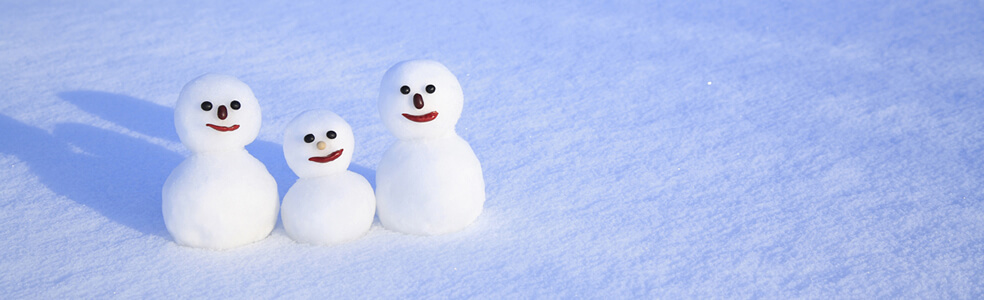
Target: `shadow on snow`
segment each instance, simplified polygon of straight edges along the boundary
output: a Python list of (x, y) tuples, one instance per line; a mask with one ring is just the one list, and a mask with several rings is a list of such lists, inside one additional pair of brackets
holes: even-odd
[[(161, 213), (161, 188), (168, 175), (184, 159), (182, 155), (143, 140), (104, 129), (77, 123), (60, 123), (51, 133), (0, 114), (0, 129), (6, 141), (0, 147), (0, 152), (11, 154), (26, 162), (46, 187), (55, 192), (93, 209), (113, 221), (146, 234), (168, 237)], [(179, 143), (174, 127), (172, 109), (128, 96), (94, 91), (71, 91), (57, 94), (63, 99), (90, 113), (138, 133)], [(266, 166), (278, 183), (278, 191), (281, 199), (297, 178), (286, 164), (280, 144), (262, 141), (255, 141), (245, 148)], [(362, 175), (375, 186), (375, 171), (353, 163), (349, 169)]]

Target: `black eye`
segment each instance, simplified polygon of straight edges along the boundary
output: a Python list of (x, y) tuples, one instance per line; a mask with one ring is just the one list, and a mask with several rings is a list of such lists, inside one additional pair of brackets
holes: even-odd
[(328, 131), (326, 134), (326, 136), (330, 139), (334, 139), (338, 136), (337, 135), (335, 131)]
[(206, 111), (210, 111), (212, 108), (213, 107), (211, 102), (207, 101), (203, 102), (202, 101), (201, 108), (202, 110)]
[(430, 94), (434, 93), (436, 89), (437, 88), (433, 85), (427, 85), (425, 88), (426, 92)]
[(409, 86), (404, 85), (404, 86), (401, 87), (401, 93), (405, 95), (410, 93), (411, 90)]
[(241, 105), (242, 104), (238, 101), (235, 100), (230, 103), (230, 107), (234, 110), (236, 110), (240, 109)]
[(304, 137), (304, 141), (307, 143), (313, 143), (311, 142), (315, 141), (315, 136), (312, 134), (308, 134)]

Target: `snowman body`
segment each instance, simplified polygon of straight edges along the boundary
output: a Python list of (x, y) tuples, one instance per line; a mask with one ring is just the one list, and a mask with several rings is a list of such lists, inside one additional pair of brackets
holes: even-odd
[(193, 153), (171, 172), (162, 189), (162, 209), (165, 225), (177, 244), (186, 246), (215, 249), (227, 249), (257, 241), (268, 236), (276, 224), (279, 207), (279, 199), (276, 182), (263, 164), (247, 152), (244, 147), (255, 139), (259, 131), (261, 117), (258, 102), (249, 87), (234, 77), (207, 73), (185, 85), (175, 107), (175, 127), (182, 142)]
[(364, 235), (371, 226), (375, 209), (375, 197), (371, 186), (365, 178), (351, 171), (344, 171), (332, 175), (298, 179), (290, 189), (285, 197), (281, 211), (285, 229), (290, 237), (300, 242), (312, 244), (334, 244), (356, 239)]
[(469, 144), (455, 132), (455, 125), (461, 114), (463, 103), (462, 90), (455, 76), (440, 63), (427, 60), (413, 60), (399, 63), (388, 70), (381, 83), (379, 99), (379, 111), (383, 123), (398, 140), (386, 151), (377, 167), (376, 182), (377, 213), (383, 226), (391, 230), (418, 235), (434, 235), (459, 231), (475, 221), (483, 210), (485, 199), (485, 186), (480, 163)]
[(323, 245), (339, 243), (352, 240), (365, 235), (372, 223), (376, 207), (375, 195), (369, 182), (359, 174), (347, 170), (354, 150), (354, 137), (350, 126), (338, 115), (326, 110), (311, 110), (303, 113), (289, 123), (284, 134), (284, 154), (289, 166), (299, 177), (284, 197), (281, 215), (286, 232), (290, 237), (298, 242)]
[(175, 169), (168, 178), (163, 188), (163, 212), (166, 226), (178, 244), (202, 248), (223, 249), (245, 244), (265, 238), (272, 230), (277, 221), (278, 199), (276, 183), (263, 164), (244, 150), (204, 153), (191, 155)]
[(395, 143), (384, 155), (377, 168), (377, 178), (378, 212), (381, 222), (384, 227), (407, 233), (422, 235), (434, 235), (457, 231), (472, 223), (482, 212), (485, 199), (483, 175), (480, 164), (468, 143), (455, 134), (444, 137), (415, 140), (402, 140)]

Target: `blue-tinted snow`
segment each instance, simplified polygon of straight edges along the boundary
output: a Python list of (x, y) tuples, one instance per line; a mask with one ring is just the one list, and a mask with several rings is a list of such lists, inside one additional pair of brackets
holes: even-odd
[[(333, 298), (412, 296), (443, 297), (641, 297), (978, 298), (984, 296), (984, 4), (974, 1), (747, 1), (635, 1), (598, 4), (549, 1), (426, 3), (333, 3), (290, 1), (245, 5), (236, 2), (26, 1), (0, 4), (0, 270), (0, 294), (13, 298), (200, 296), (214, 298), (325, 296)], [(459, 76), (467, 99), (457, 132), (470, 142), (484, 167), (488, 199), (483, 216), (464, 232), (434, 237), (407, 236), (374, 226), (366, 238), (327, 248), (295, 244), (279, 226), (268, 239), (230, 251), (219, 252), (175, 246), (164, 227), (160, 211), (160, 189), (168, 173), (188, 154), (173, 132), (172, 107), (183, 84), (210, 71), (235, 75), (252, 87), (264, 107), (264, 126), (258, 140), (247, 148), (275, 174), (282, 195), (296, 178), (283, 161), (279, 134), (294, 115), (311, 108), (330, 108), (352, 123), (358, 142), (352, 169), (373, 180), (375, 165), (392, 139), (378, 119), (375, 100), (382, 73), (397, 61), (419, 58), (440, 60)]]

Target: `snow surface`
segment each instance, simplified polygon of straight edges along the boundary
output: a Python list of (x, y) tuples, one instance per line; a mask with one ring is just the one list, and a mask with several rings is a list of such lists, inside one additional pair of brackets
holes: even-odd
[[(412, 297), (769, 298), (982, 298), (984, 287), (984, 2), (972, 1), (684, 1), (585, 3), (563, 1), (334, 3), (287, 1), (243, 5), (230, 1), (5, 1), (0, 6), (0, 261), (0, 295), (11, 298), (194, 297), (253, 298), (315, 296), (338, 298)], [(458, 76), (467, 99), (457, 132), (472, 145), (483, 166), (488, 198), (482, 216), (464, 231), (432, 238), (388, 232), (376, 223), (365, 238), (337, 246), (306, 246), (288, 239), (280, 224), (268, 239), (226, 252), (178, 247), (167, 233), (161, 217), (161, 187), (168, 173), (188, 154), (174, 133), (172, 108), (184, 83), (210, 71), (236, 76), (252, 87), (264, 110), (260, 136), (247, 149), (270, 168), (283, 195), (296, 178), (283, 161), (280, 135), (291, 118), (308, 109), (330, 108), (351, 123), (358, 143), (351, 169), (372, 180), (376, 163), (394, 138), (384, 129), (375, 106), (380, 77), (394, 63), (415, 57), (439, 60)]]

